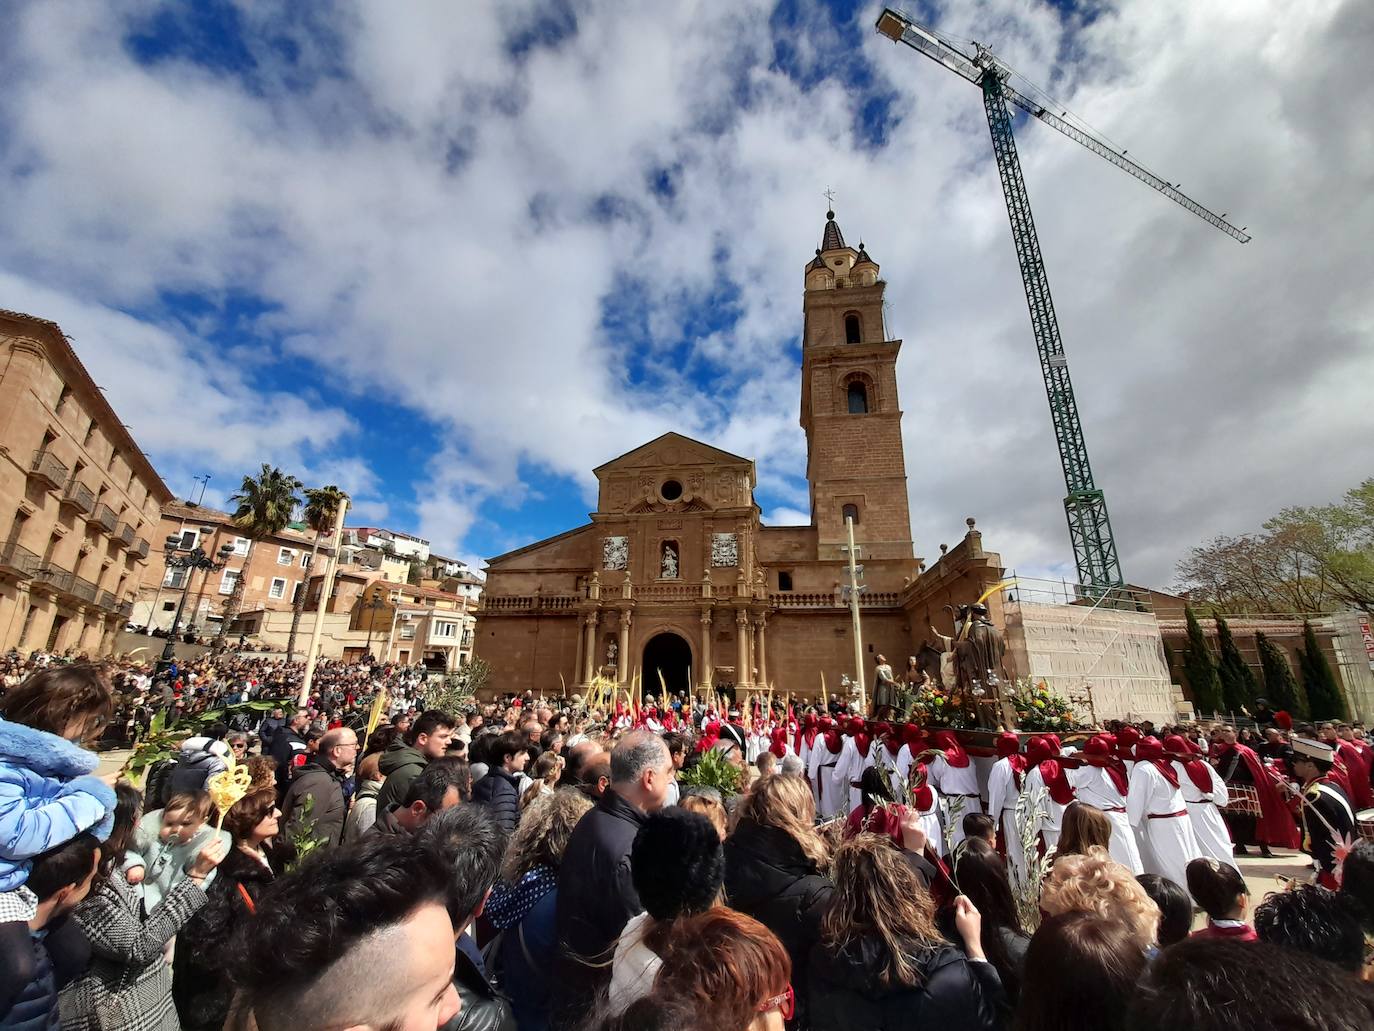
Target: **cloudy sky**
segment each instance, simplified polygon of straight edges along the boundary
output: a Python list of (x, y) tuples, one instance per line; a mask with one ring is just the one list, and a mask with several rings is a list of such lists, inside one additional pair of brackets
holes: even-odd
[[(206, 472), (213, 503), (263, 460), (352, 492), (362, 520), (422, 534), (442, 551), (475, 561), (579, 524), (594, 501), (592, 467), (671, 428), (756, 458), (766, 521), (806, 523), (805, 444), (798, 420), (802, 269), (819, 241), (828, 186), (848, 239), (865, 243), (887, 278), (890, 328), (905, 341), (899, 371), (915, 540), (925, 556), (958, 539), (969, 514), (1018, 572), (1073, 576), (1058, 461), (979, 95), (975, 87), (872, 32), (880, 5), (810, 0), (654, 3), (502, 0), (485, 3), (56, 2), (6, 3), (0, 49), (0, 305), (57, 319), (175, 493)], [(910, 5), (911, 12), (954, 36), (977, 39), (1187, 193), (1254, 233), (1244, 247), (1042, 125), (1018, 122), (1019, 144), (1098, 482), (1106, 491), (1127, 579), (1167, 585), (1179, 554), (1204, 537), (1248, 529), (1284, 504), (1330, 500), (1370, 473), (1374, 406), (1374, 126), (1360, 103), (1374, 37), (1374, 6), (1362, 0), (1127, 0), (1104, 4), (968, 0)]]

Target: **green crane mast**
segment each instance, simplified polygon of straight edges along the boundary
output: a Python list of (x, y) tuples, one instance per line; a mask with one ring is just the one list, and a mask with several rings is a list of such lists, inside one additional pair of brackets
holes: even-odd
[(887, 8), (876, 23), (878, 33), (920, 52), (980, 88), (1021, 273), (1067, 489), (1064, 505), (1080, 583), (1097, 596), (1124, 583), (1103, 491), (1095, 483), (1015, 141), (1008, 104), (1013, 104), (1155, 189), (1242, 243), (1250, 239), (1243, 227), (1239, 229), (1132, 160), (1121, 151), (1064, 112), (1058, 116), (1047, 108), (1048, 96), (1033, 86), (1027, 91), (1046, 100), (1042, 103), (1030, 98), (1009, 84), (1013, 71), (980, 44), (956, 39), (918, 24), (900, 12)]

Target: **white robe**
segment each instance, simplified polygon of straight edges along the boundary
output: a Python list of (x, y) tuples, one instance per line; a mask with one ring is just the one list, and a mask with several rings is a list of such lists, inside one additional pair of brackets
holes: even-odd
[(1069, 782), (1074, 787), (1076, 800), (1101, 810), (1113, 825), (1109, 848), (1113, 858), (1138, 876), (1145, 871), (1135, 833), (1131, 825), (1126, 808), (1126, 798), (1118, 791), (1114, 782), (1104, 769), (1086, 764), (1078, 768), (1065, 771)]
[(1178, 775), (1180, 787), (1196, 839), (1204, 855), (1239, 869), (1233, 854), (1233, 843), (1220, 811), (1229, 802), (1229, 792), (1225, 783), (1210, 763), (1203, 763), (1211, 778), (1211, 791), (1204, 793), (1194, 784), (1181, 762), (1174, 762), (1173, 766)]
[(1008, 758), (1002, 757), (995, 762), (989, 775), (988, 788), (988, 812), (993, 818), (1002, 834), (1007, 859), (1009, 876), (1014, 882), (1027, 883), (1027, 867), (1020, 827), (1017, 820), (1016, 808), (1022, 794), (1016, 783), (1015, 773)]
[[(1202, 854), (1187, 813), (1181, 789), (1170, 784), (1153, 762), (1138, 761), (1131, 775), (1127, 804), (1129, 819), (1148, 846), (1143, 859), (1146, 872), (1165, 877), (1186, 889), (1186, 868), (1188, 863)], [(1160, 818), (1150, 819), (1151, 814), (1157, 814)]]
[(903, 797), (905, 781), (904, 776), (901, 772), (901, 759), (908, 749), (903, 745), (897, 756), (893, 756), (882, 742), (876, 740), (871, 744), (867, 766), (880, 765), (888, 772), (890, 785), (895, 799), (900, 803), (907, 804), (909, 800)]
[(1022, 793), (1034, 797), (1038, 795), (1043, 798), (1041, 814), (1037, 829), (1043, 840), (1047, 854), (1057, 846), (1061, 831), (1063, 814), (1068, 803), (1062, 805), (1056, 802), (1050, 794), (1038, 765), (1029, 769), (1023, 782)]
[(838, 788), (848, 789), (848, 807), (843, 811), (847, 814), (862, 804), (862, 790), (853, 785), (859, 781), (868, 763), (867, 756), (861, 753), (854, 737), (846, 735), (843, 739), (841, 754), (835, 769), (835, 776)]
[(835, 772), (841, 753), (832, 753), (827, 746), (823, 735), (818, 735), (812, 749), (808, 769), (817, 806), (817, 814), (825, 821), (842, 814), (847, 815), (848, 794), (839, 792)]
[(928, 782), (944, 798), (946, 803), (942, 810), (945, 823), (951, 830), (951, 845), (956, 846), (964, 840), (963, 817), (983, 810), (979, 789), (976, 768), (972, 760), (963, 768), (951, 766), (942, 751), (935, 755), (928, 769)]

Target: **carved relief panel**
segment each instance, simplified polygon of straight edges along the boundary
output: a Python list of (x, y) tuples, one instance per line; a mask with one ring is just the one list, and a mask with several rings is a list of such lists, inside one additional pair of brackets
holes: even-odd
[(629, 541), (628, 536), (609, 536), (603, 539), (603, 567), (607, 570), (624, 570), (628, 569)]
[(713, 533), (711, 539), (711, 565), (716, 568), (733, 567), (739, 565), (738, 548), (738, 536), (733, 533)]

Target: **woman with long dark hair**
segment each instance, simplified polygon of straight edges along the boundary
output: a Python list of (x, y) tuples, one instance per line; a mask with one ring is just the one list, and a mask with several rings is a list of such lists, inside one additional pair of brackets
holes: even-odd
[(1069, 804), (1063, 813), (1060, 836), (1054, 852), (1054, 860), (1070, 855), (1088, 855), (1093, 848), (1109, 849), (1113, 825), (1102, 811), (1088, 804), (1076, 801)]
[[(987, 959), (998, 971), (1009, 1005), (1014, 1007), (1019, 996), (1026, 951), (1030, 940), (1021, 923), (1003, 860), (994, 847), (983, 839), (966, 838), (965, 845), (956, 862), (955, 879), (960, 889), (977, 909), (981, 917), (980, 941)], [(949, 935), (953, 930), (952, 912), (947, 909), (942, 914), (942, 926)]]
[(1049, 917), (1038, 928), (1027, 950), (1024, 973), (1025, 983), (1034, 987), (1022, 994), (1017, 1011), (1015, 1031), (1119, 1031), (1126, 1026), (1127, 1002), (1147, 965), (1146, 954), (1129, 926), (1094, 912), (1076, 911)]
[(811, 1026), (839, 1031), (933, 1031), (956, 1027), (968, 1031), (992, 1031), (1000, 1026), (999, 1009), (1005, 1004), (999, 976), (982, 951), (980, 914), (966, 897), (954, 902), (954, 922), (965, 947), (963, 952), (946, 940), (935, 926), (933, 899), (902, 852), (875, 834), (860, 834), (837, 849), (832, 872), (836, 886), (823, 920), (820, 941), (811, 952), (808, 964)]

